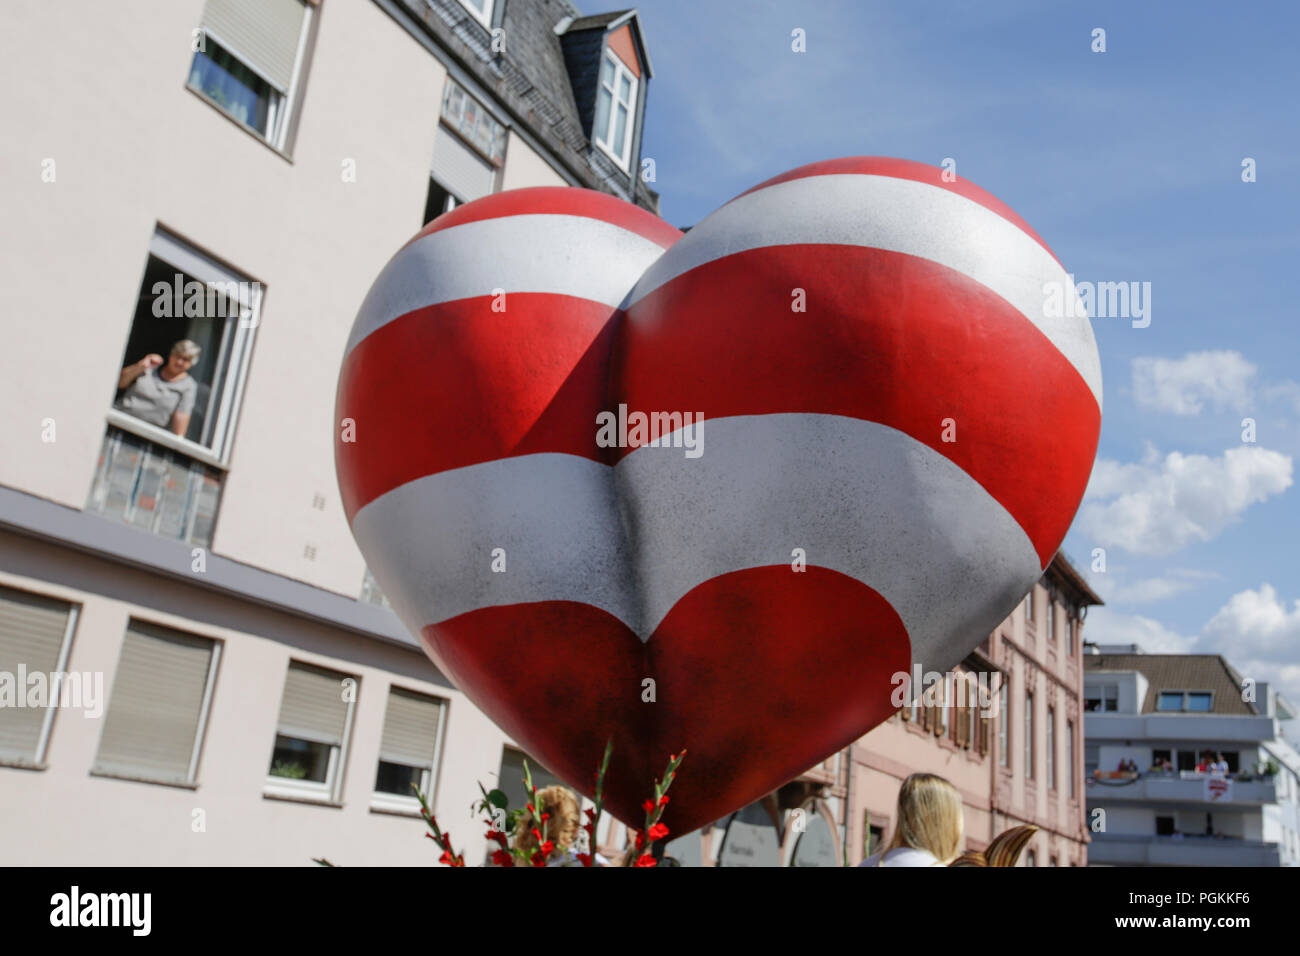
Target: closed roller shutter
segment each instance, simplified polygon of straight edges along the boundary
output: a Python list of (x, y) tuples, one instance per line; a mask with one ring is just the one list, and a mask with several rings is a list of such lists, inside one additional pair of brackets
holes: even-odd
[(287, 92), (291, 83), (306, 9), (302, 0), (207, 0), (201, 24), (220, 43), (282, 92)]
[(389, 762), (431, 769), (436, 748), (441, 712), (440, 700), (394, 688), (390, 691), (379, 759)]
[(455, 135), (439, 124), (435, 136), (435, 144), (431, 169), (433, 176), (462, 202), (469, 202), (492, 193), (495, 180), (495, 167), (480, 156)]
[(19, 665), (23, 666), (27, 674), (39, 672), (48, 675), (58, 667), (71, 609), (69, 604), (7, 588), (0, 588), (0, 672), (13, 681), (14, 703), (25, 706), (0, 706), (0, 759), (35, 761), (47, 713), (47, 707), (26, 707), (27, 686), (17, 684)]
[(214, 649), (213, 641), (134, 621), (126, 632), (109, 702), (95, 767), (96, 771), (140, 777), (165, 782), (189, 782)]
[(334, 746), (341, 746), (346, 724), (348, 705), (343, 696), (343, 681), (348, 675), (292, 662), (287, 675), (277, 731), (282, 735)]

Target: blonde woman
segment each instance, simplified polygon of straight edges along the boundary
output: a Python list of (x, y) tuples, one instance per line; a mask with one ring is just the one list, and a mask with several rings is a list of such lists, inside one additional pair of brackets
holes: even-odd
[[(581, 865), (577, 855), (577, 844), (581, 823), (580, 802), (576, 793), (568, 788), (556, 785), (537, 790), (538, 812), (548, 814), (546, 837), (554, 846), (546, 861), (546, 866), (560, 866)], [(539, 844), (530, 829), (520, 828), (513, 843), (516, 849), (535, 850)], [(608, 866), (608, 860), (597, 853), (594, 861), (597, 866)]]
[(893, 836), (883, 852), (874, 855), (863, 861), (860, 866), (906, 867), (925, 866), (946, 866), (959, 855), (963, 839), (963, 817), (961, 797), (951, 783), (937, 775), (920, 773), (909, 776), (903, 783), (899, 793), (897, 808), (897, 822)]

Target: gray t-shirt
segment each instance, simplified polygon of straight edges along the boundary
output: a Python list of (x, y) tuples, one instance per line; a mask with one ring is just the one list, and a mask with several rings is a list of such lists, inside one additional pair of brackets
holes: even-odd
[(178, 379), (166, 381), (159, 374), (161, 367), (157, 367), (141, 375), (128, 387), (119, 403), (121, 409), (141, 419), (163, 428), (169, 428), (173, 413), (191, 414), (197, 394), (197, 384), (194, 378), (188, 374)]

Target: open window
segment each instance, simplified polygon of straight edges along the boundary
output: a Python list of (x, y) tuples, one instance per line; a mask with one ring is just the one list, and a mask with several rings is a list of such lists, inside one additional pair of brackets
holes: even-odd
[(207, 0), (195, 39), (196, 48), (188, 80), (188, 87), (278, 149), (284, 148), (300, 80), (315, 0)]

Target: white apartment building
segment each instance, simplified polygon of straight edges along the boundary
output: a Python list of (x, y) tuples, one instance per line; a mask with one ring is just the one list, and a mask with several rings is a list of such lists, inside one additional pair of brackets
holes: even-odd
[[(374, 589), (345, 521), (334, 478), (332, 414), (339, 363), (356, 310), (385, 261), (431, 217), (494, 190), (563, 184), (601, 189), (657, 212), (657, 198), (638, 173), (650, 64), (636, 11), (583, 16), (566, 0), (156, 0), (127, 4), (13, 0), (0, 7), (0, 31), (15, 41), (0, 66), (8, 98), (0, 180), (6, 223), (0, 242), (0, 283), (7, 347), (0, 351), (0, 400), (8, 410), (0, 431), (0, 863), (12, 865), (304, 864), (321, 855), (343, 865), (432, 864), (410, 783), (423, 787), (471, 864), (484, 858), (481, 825), (467, 817), (481, 782), (515, 788), (521, 754), (429, 661)], [(184, 339), (201, 348), (185, 390), (146, 365)], [(156, 389), (151, 420), (129, 399), (138, 377)], [(64, 675), (50, 706), (50, 675)]]
[(1085, 773), (1091, 842), (1088, 852), (1091, 865), (1155, 866), (1300, 866), (1300, 755), (1280, 736), (1278, 722), (1296, 716), (1291, 704), (1266, 683), (1245, 681), (1220, 655), (1143, 654), (1138, 646), (1100, 646), (1085, 654)]

